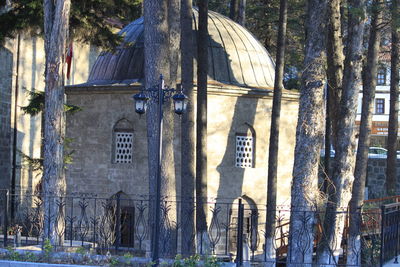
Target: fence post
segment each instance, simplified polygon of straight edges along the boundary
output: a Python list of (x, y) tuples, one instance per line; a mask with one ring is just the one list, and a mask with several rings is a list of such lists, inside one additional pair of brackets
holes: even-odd
[(396, 231), (396, 236), (395, 253), (395, 259), (394, 264), (398, 264), (398, 253), (399, 237), (399, 227), (400, 211), (399, 206), (396, 206), (396, 217), (395, 215), (396, 222), (396, 228), (395, 233)]
[(7, 247), (8, 245), (8, 217), (9, 199), (9, 192), (7, 189), (4, 194), (5, 207), (4, 210), (4, 226), (3, 230), (4, 234), (4, 247)]
[(74, 216), (73, 218), (74, 203), (74, 199), (73, 197), (69, 198), (71, 199), (71, 203), (70, 218), (70, 245), (72, 248), (73, 244), (73, 220)]
[(238, 219), (237, 238), (237, 249), (236, 262), (236, 266), (239, 267), (243, 266), (243, 230), (244, 212), (244, 208), (242, 203), (242, 199), (239, 199), (238, 208)]
[(120, 220), (121, 218), (120, 201), (120, 194), (117, 194), (117, 200), (116, 223), (116, 250), (118, 250), (120, 245), (121, 235), (121, 224)]
[(381, 207), (381, 241), (380, 258), (380, 266), (382, 267), (384, 263), (384, 241), (385, 217), (385, 207), (383, 204)]

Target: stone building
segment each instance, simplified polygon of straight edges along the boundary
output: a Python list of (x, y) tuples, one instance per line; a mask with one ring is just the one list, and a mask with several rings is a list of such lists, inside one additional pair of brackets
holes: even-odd
[[(266, 203), (268, 145), (274, 74), (274, 63), (271, 57), (261, 44), (244, 28), (225, 17), (210, 11), (209, 18), (209, 27), (208, 120), (208, 194), (210, 198), (227, 199), (234, 199), (245, 196), (256, 203), (262, 204)], [(143, 50), (143, 19), (139, 19), (122, 29), (126, 42), (131, 42), (130, 46), (120, 49), (115, 53), (103, 52), (94, 64), (87, 83), (66, 87), (67, 103), (79, 106), (83, 110), (67, 117), (67, 136), (73, 139), (70, 149), (74, 150), (74, 160), (67, 170), (67, 187), (70, 192), (92, 192), (109, 197), (121, 191), (129, 195), (133, 194), (137, 195), (148, 194), (148, 184), (146, 119), (135, 113), (131, 96), (142, 88), (144, 55)], [(278, 175), (279, 183), (278, 204), (289, 204), (298, 104), (298, 93), (284, 91), (282, 109)], [(176, 169), (180, 170), (180, 143), (179, 130), (175, 133), (177, 137), (174, 144)], [(120, 153), (114, 148), (120, 145), (129, 147)], [(175, 183), (179, 184), (180, 175), (177, 170)], [(249, 149), (249, 153), (238, 153), (242, 148)], [(177, 116), (175, 124), (178, 129), (181, 120)], [(195, 12), (194, 25), (197, 26), (197, 12)], [(176, 195), (181, 195), (178, 188)]]
[[(67, 103), (80, 107), (81, 111), (67, 116), (66, 135), (73, 141), (66, 150), (73, 152), (73, 162), (66, 168), (67, 194), (93, 194), (111, 200), (122, 193), (127, 198), (149, 194), (147, 155), (147, 133), (145, 116), (140, 117), (134, 110), (132, 96), (141, 90), (144, 77), (143, 19), (139, 19), (122, 29), (126, 43), (114, 53), (103, 52), (98, 56), (97, 50), (89, 46), (75, 45), (71, 80), (66, 88)], [(262, 45), (246, 29), (227, 18), (214, 12), (209, 11), (208, 126), (208, 198), (230, 205), (235, 204), (241, 197), (247, 206), (245, 217), (248, 223), (252, 213), (265, 212), (267, 185), (268, 149), (275, 66), (272, 58)], [(43, 41), (39, 38), (21, 37), (20, 45), (13, 39), (0, 50), (0, 55), (6, 64), (0, 64), (1, 86), (2, 129), (0, 144), (6, 148), (1, 150), (0, 158), (9, 161), (2, 161), (0, 167), (3, 174), (1, 181), (2, 188), (10, 188), (11, 180), (15, 179), (15, 189), (24, 191), (33, 189), (40, 178), (29, 167), (23, 164), (20, 155), (13, 153), (19, 150), (32, 157), (40, 157), (40, 116), (32, 117), (23, 114), (19, 107), (28, 104), (25, 88), (40, 90), (44, 88), (42, 75), (44, 67)], [(289, 205), (298, 107), (298, 92), (284, 90), (282, 102), (278, 177), (278, 205)], [(180, 147), (180, 119), (177, 115), (174, 124), (175, 132), (174, 149), (176, 196), (180, 196), (180, 164), (181, 160)], [(16, 155), (16, 176), (12, 178), (13, 155)], [(12, 139), (15, 113), (16, 115), (16, 142)], [(194, 14), (194, 27), (197, 27), (197, 10)], [(229, 222), (233, 221), (235, 214), (230, 214)], [(11, 147), (16, 143), (16, 151)]]
[[(208, 198), (231, 204), (242, 198), (251, 211), (265, 209), (266, 200), (269, 133), (275, 65), (270, 55), (258, 41), (244, 28), (225, 17), (214, 12), (209, 11), (209, 36), (208, 111)], [(67, 170), (67, 190), (71, 193), (84, 193), (89, 192), (107, 198), (112, 198), (121, 193), (126, 197), (133, 199), (140, 195), (150, 195), (148, 178), (146, 118), (135, 113), (132, 96), (142, 89), (144, 56), (143, 51), (143, 19), (138, 19), (122, 30), (126, 42), (131, 44), (119, 49), (114, 53), (102, 52), (93, 67), (86, 83), (66, 87), (67, 103), (81, 107), (81, 111), (67, 117), (67, 136), (73, 140), (69, 149), (74, 150), (74, 160)], [(298, 93), (285, 90), (283, 94), (281, 120), (278, 177), (278, 205), (289, 205), (298, 107)], [(177, 115), (175, 122), (175, 134), (174, 149), (176, 196), (180, 196), (180, 119)], [(194, 11), (194, 25), (197, 25), (197, 11)], [(249, 153), (239, 153), (244, 150)]]
[[(0, 189), (9, 189), (14, 188), (16, 192), (23, 191), (31, 191), (36, 185), (40, 178), (40, 173), (34, 170), (24, 159), (22, 155), (37, 159), (41, 157), (41, 126), (42, 122), (40, 114), (36, 116), (30, 116), (24, 113), (21, 108), (29, 104), (29, 91), (44, 91), (44, 46), (43, 39), (37, 36), (32, 36), (28, 34), (20, 34), (14, 39), (7, 39), (4, 44), (0, 45)], [(72, 61), (70, 79), (66, 80), (67, 84), (81, 83), (87, 80), (90, 69), (97, 57), (98, 53), (98, 49), (94, 46), (77, 43), (73, 43), (74, 55)]]

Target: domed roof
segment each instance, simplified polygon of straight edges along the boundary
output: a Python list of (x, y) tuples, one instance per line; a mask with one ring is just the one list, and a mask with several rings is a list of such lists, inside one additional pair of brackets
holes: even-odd
[[(268, 88), (273, 88), (274, 80), (275, 65), (272, 58), (266, 50), (248, 30), (228, 18), (213, 11), (209, 11), (208, 21), (209, 41), (208, 47), (209, 57), (209, 63), (208, 78), (209, 82), (216, 81), (225, 84), (245, 87)], [(96, 85), (123, 84), (130, 84), (143, 81), (144, 75), (144, 33), (143, 17), (124, 27), (120, 32), (124, 37), (123, 45), (113, 53), (109, 52), (102, 52), (97, 59), (89, 76), (87, 84)], [(198, 16), (198, 11), (193, 9), (194, 30), (197, 30)], [(194, 71), (194, 80), (196, 81), (196, 71)], [(195, 36), (194, 41), (197, 47)], [(195, 55), (197, 50), (195, 46)]]

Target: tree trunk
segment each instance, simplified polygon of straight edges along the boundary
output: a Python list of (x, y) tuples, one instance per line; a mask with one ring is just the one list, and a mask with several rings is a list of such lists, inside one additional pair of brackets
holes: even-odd
[(363, 89), (361, 120), (357, 153), (356, 158), (355, 175), (352, 192), (352, 197), (350, 203), (350, 209), (349, 234), (347, 252), (347, 265), (361, 266), (361, 238), (360, 234), (361, 224), (361, 209), (363, 204), (366, 178), (367, 172), (368, 154), (368, 150), (370, 143), (370, 135), (372, 124), (372, 113), (375, 94), (377, 67), (381, 32), (378, 28), (382, 21), (382, 17), (381, 6), (384, 0), (374, 0), (373, 2), (367, 58), (367, 63), (364, 70)]
[(386, 190), (388, 195), (394, 195), (398, 193), (397, 180), (397, 143), (398, 131), (399, 87), (399, 50), (400, 28), (398, 20), (399, 16), (399, 5), (398, 0), (392, 0), (392, 6), (391, 10), (392, 14), (391, 36), (392, 34), (391, 51), (391, 64), (390, 87), (390, 111), (389, 116), (388, 139), (387, 147), (388, 151), (387, 159), (386, 182)]
[[(169, 63), (170, 67), (169, 78), (171, 87), (176, 88), (177, 78), (177, 74), (179, 61), (179, 57), (181, 38), (180, 10), (181, 6), (180, 0), (168, 0), (168, 19), (169, 41)], [(168, 112), (172, 114), (174, 113)]]
[(326, 1), (314, 0), (308, 0), (308, 6), (307, 31), (304, 64), (305, 68), (302, 74), (302, 87), (300, 95), (299, 111), (296, 138), (295, 157), (291, 195), (291, 210), (289, 236), (289, 246), (287, 262), (287, 267), (298, 266), (311, 266), (313, 254), (313, 241), (314, 215), (318, 179), (318, 174), (319, 152), (322, 145), (324, 133), (324, 101), (323, 96), (325, 84), (326, 76), (324, 67), (326, 62), (324, 32), (325, 28), (325, 24)]
[[(166, 86), (170, 85), (169, 50), (168, 12), (167, 5), (168, 1), (149, 0), (144, 2), (144, 24), (145, 70), (145, 89), (159, 84), (159, 76), (164, 74)], [(166, 101), (163, 107), (165, 115), (163, 119), (162, 142), (161, 172), (160, 195), (162, 199), (175, 194), (174, 176), (173, 137), (173, 121), (171, 105), (171, 101)], [(158, 103), (157, 98), (153, 97), (149, 104), (146, 114), (148, 147), (149, 187), (149, 193), (151, 201), (149, 209), (150, 211), (150, 220), (154, 222), (155, 212), (156, 198), (157, 172), (158, 168), (157, 164), (158, 160), (157, 157), (159, 148), (157, 134), (159, 130)], [(162, 234), (165, 227), (160, 225), (160, 240), (154, 240), (154, 232), (152, 235), (153, 246), (159, 246), (161, 256), (169, 251), (161, 250), (160, 244), (168, 241), (164, 239), (167, 236)]]
[(3, 1), (5, 2), (4, 5), (0, 6), (0, 15), (4, 14), (5, 13), (6, 13), (11, 10), (12, 6), (11, 5), (11, 0), (5, 0), (7, 1)]
[(230, 9), (229, 18), (234, 21), (236, 21), (238, 11), (239, 1), (240, 0), (230, 0)]
[(338, 260), (348, 204), (351, 197), (352, 186), (354, 179), (354, 165), (355, 133), (354, 129), (357, 107), (357, 103), (359, 88), (361, 81), (361, 74), (363, 47), (362, 48), (365, 18), (365, 2), (362, 0), (350, 0), (349, 5), (348, 40), (343, 81), (343, 92), (340, 104), (340, 111), (338, 125), (335, 165), (333, 179), (334, 192), (329, 195), (326, 210), (324, 222), (324, 234), (318, 257), (318, 263), (322, 265), (336, 264)]
[(330, 105), (329, 107), (331, 116), (332, 132), (333, 137), (331, 141), (335, 147), (336, 143), (336, 135), (338, 128), (340, 101), (342, 93), (342, 86), (344, 63), (343, 42), (341, 26), (341, 16), (340, 9), (342, 0), (330, 0), (328, 6), (328, 15), (329, 19), (328, 28), (327, 55), (327, 70), (328, 86), (330, 101)]
[(238, 23), (243, 26), (245, 26), (246, 18), (246, 0), (240, 0), (239, 3), (238, 14), (237, 19), (237, 23)]
[(181, 190), (182, 202), (181, 206), (182, 232), (181, 246), (183, 255), (191, 255), (194, 251), (194, 196), (195, 188), (194, 184), (195, 180), (195, 120), (194, 107), (193, 76), (193, 58), (194, 54), (193, 47), (193, 23), (192, 0), (181, 0), (181, 67), (182, 87), (189, 100), (186, 112), (182, 115), (181, 142)]
[[(264, 45), (267, 51), (271, 52), (274, 47), (273, 46), (273, 42), (271, 37), (273, 32), (272, 25), (272, 23), (270, 19), (266, 19), (264, 29), (266, 38), (264, 40)], [(268, 10), (271, 8), (272, 4), (271, 5), (271, 0), (265, 0), (263, 1), (264, 7), (264, 12), (265, 16), (268, 16), (269, 14)]]
[(208, 4), (208, 0), (199, 0), (198, 4), (199, 12), (199, 17), (197, 39), (197, 52), (198, 56), (197, 73), (197, 106), (196, 129), (196, 203), (196, 227), (198, 248), (198, 252), (202, 254), (205, 252), (204, 248), (208, 247), (207, 243), (207, 223), (206, 219), (207, 209), (207, 129), (207, 84), (208, 62)]
[(44, 140), (44, 164), (43, 185), (45, 221), (44, 226), (44, 238), (49, 239), (53, 245), (62, 245), (65, 226), (64, 224), (62, 199), (59, 197), (65, 194), (66, 185), (65, 180), (63, 158), (63, 146), (65, 134), (64, 91), (64, 75), (63, 71), (64, 55), (66, 48), (66, 42), (69, 22), (70, 0), (60, 0), (56, 1), (44, 0), (45, 55), (46, 64), (45, 71), (45, 104), (44, 115), (45, 119)]
[(341, 14), (340, 9), (342, 0), (332, 0), (328, 2), (328, 17), (329, 21), (328, 26), (327, 57), (327, 77), (328, 83), (327, 98), (326, 124), (325, 139), (325, 154), (324, 163), (325, 169), (324, 192), (331, 188), (329, 185), (331, 184), (331, 173), (330, 169), (331, 165), (330, 155), (331, 145), (336, 146), (337, 121), (338, 122), (337, 116), (339, 109), (339, 104), (341, 96), (344, 63), (343, 44), (341, 18)]
[(281, 0), (280, 3), (279, 29), (278, 31), (276, 63), (274, 88), (273, 103), (271, 119), (271, 126), (269, 144), (268, 173), (267, 205), (266, 236), (266, 248), (267, 266), (274, 266), (276, 256), (274, 246), (276, 220), (277, 190), (277, 174), (278, 160), (279, 138), (280, 113), (281, 109), (281, 100), (283, 84), (284, 64), (284, 59), (286, 39), (287, 15), (287, 0)]
[[(175, 170), (175, 163), (176, 161), (174, 153), (174, 140), (178, 134), (177, 132), (180, 128), (174, 130), (174, 122), (176, 118), (180, 123), (180, 119), (174, 112), (173, 101), (171, 98), (168, 102), (167, 100), (164, 105), (168, 108), (164, 113), (164, 131), (163, 136), (166, 138), (163, 144), (170, 154), (166, 154), (163, 158), (163, 163), (165, 163), (165, 169), (169, 169), (167, 174), (169, 182), (164, 193), (162, 192), (166, 199), (168, 196), (172, 201), (168, 203), (170, 205), (170, 209), (168, 213), (169, 220), (173, 221), (177, 221), (178, 217), (178, 205), (176, 197), (177, 193), (177, 182)], [(180, 53), (181, 30), (180, 25), (180, 9), (181, 5), (180, 0), (168, 0), (168, 21), (169, 43), (169, 87), (177, 89), (177, 76)], [(176, 255), (177, 251), (177, 243), (173, 241), (178, 239), (178, 233), (177, 228), (169, 226), (164, 226), (166, 230), (170, 232), (169, 240), (166, 253), (165, 255)]]

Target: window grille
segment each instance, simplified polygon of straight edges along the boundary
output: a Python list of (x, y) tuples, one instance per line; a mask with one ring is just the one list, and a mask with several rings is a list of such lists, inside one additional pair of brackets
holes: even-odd
[(385, 112), (385, 99), (376, 99), (375, 106), (375, 113), (378, 114), (384, 114)]
[(252, 168), (253, 166), (253, 137), (251, 136), (236, 136), (236, 167), (245, 168)]
[(114, 162), (117, 163), (131, 163), (132, 161), (132, 157), (133, 137), (133, 133), (129, 132), (115, 132), (115, 149)]
[(386, 83), (386, 70), (384, 68), (380, 68), (378, 69), (377, 78), (377, 85), (385, 85)]

